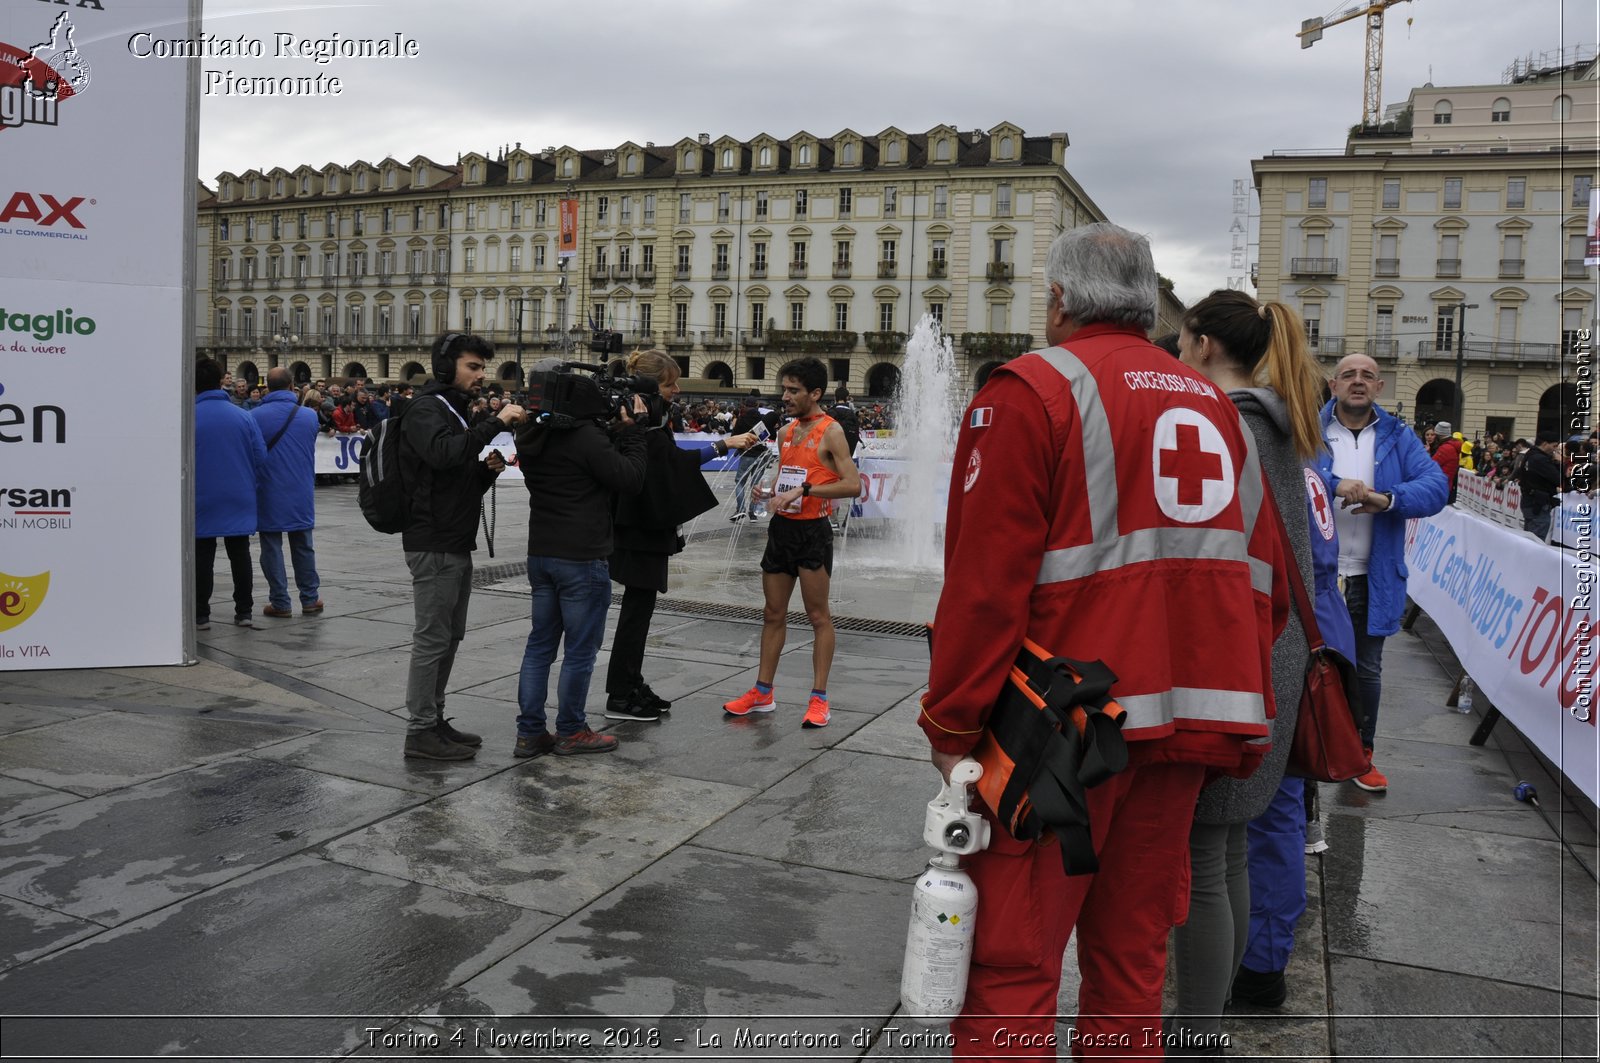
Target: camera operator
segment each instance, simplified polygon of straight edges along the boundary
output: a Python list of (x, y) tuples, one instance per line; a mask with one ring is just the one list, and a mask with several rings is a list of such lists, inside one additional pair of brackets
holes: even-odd
[[(597, 391), (587, 379), (573, 374), (547, 373), (546, 411), (526, 422), (516, 435), (517, 455), (530, 498), (528, 573), (532, 597), (531, 626), (519, 677), (516, 758), (610, 752), (618, 746), (616, 737), (596, 734), (587, 724), (585, 703), (610, 601), (610, 580), (606, 558), (612, 553), (612, 496), (636, 494), (644, 483), (646, 445), (642, 427), (635, 421), (646, 414), (645, 402), (637, 393), (616, 407), (609, 421), (596, 413), (597, 405), (575, 414), (551, 413), (547, 400), (558, 385)], [(565, 648), (557, 690), (556, 734), (548, 733), (545, 708), (551, 667), (564, 636)]]
[(670, 422), (663, 416), (679, 393), (679, 367), (673, 359), (659, 350), (636, 351), (627, 359), (625, 374), (655, 380), (660, 396), (645, 431), (647, 463), (643, 490), (635, 495), (619, 497), (614, 520), (615, 546), (610, 558), (610, 579), (625, 587), (606, 679), (607, 701), (605, 714), (608, 718), (654, 721), (672, 704), (656, 695), (641, 674), (645, 645), (658, 594), (667, 591), (668, 558), (685, 548), (678, 526), (719, 505), (700, 471), (700, 466), (733, 450), (744, 451), (758, 441), (756, 435), (747, 432), (691, 450), (677, 447)]

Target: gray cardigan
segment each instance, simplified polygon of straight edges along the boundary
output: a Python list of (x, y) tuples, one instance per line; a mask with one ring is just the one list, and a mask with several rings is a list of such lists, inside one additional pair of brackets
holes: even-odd
[[(1272, 747), (1259, 767), (1248, 779), (1220, 778), (1203, 789), (1197, 802), (1196, 821), (1209, 824), (1245, 823), (1266, 811), (1284, 775), (1309, 658), (1308, 644), (1299, 616), (1291, 604), (1288, 622), (1272, 648), (1271, 663), (1276, 714), (1270, 725)], [(1312, 596), (1313, 578), (1303, 463), (1295, 454), (1289, 430), (1286, 404), (1276, 392), (1263, 387), (1229, 392), (1255, 441), (1259, 458), (1281, 514), (1308, 597)]]

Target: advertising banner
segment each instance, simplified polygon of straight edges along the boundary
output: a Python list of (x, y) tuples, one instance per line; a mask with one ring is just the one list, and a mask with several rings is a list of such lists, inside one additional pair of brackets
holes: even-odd
[(147, 62), (131, 54), (125, 44), (139, 30), (199, 34), (198, 0), (123, 0), (116, 4), (8, 3), (0, 11), (0, 417), (0, 670), (174, 664), (185, 660), (189, 484), (183, 474), (194, 389), (184, 353), (190, 348), (187, 271), (193, 247), (195, 148), (192, 61)]
[[(318, 435), (315, 447), (315, 473), (320, 476), (355, 476), (361, 469), (360, 454), (364, 433)], [(515, 463), (516, 449), (512, 433), (502, 431), (480, 454), (485, 457), (493, 450), (498, 450), (508, 461), (507, 467), (500, 475), (499, 480), (521, 481), (523, 475)], [(724, 437), (718, 435), (695, 433), (681, 433), (674, 440), (680, 448), (697, 449)], [(737, 452), (715, 459), (700, 466), (705, 473), (712, 473), (736, 467), (738, 457)]]
[(1588, 209), (1586, 250), (1584, 264), (1589, 267), (1600, 265), (1600, 189), (1591, 188)]
[(1438, 625), (1467, 672), (1498, 710), (1592, 801), (1600, 801), (1595, 711), (1596, 613), (1594, 598), (1596, 570), (1592, 547), (1570, 553), (1450, 507), (1436, 516), (1410, 522), (1407, 541), (1408, 593)]
[[(857, 461), (862, 483), (861, 495), (852, 506), (851, 518), (868, 519), (886, 519), (896, 516), (897, 501), (908, 489), (916, 469), (909, 461), (863, 455)], [(952, 469), (950, 464), (941, 464), (932, 472), (935, 477), (933, 510), (935, 523), (942, 524), (948, 507), (948, 492)]]
[(561, 199), (559, 203), (559, 228), (558, 259), (569, 259), (575, 256), (577, 252), (578, 228), (578, 199)]

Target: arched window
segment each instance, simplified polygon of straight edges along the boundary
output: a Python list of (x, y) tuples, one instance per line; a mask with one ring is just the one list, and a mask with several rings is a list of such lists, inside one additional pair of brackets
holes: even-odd
[(724, 148), (722, 154), (722, 165), (724, 169), (732, 168), (734, 163), (734, 154), (732, 148)]
[(841, 149), (841, 162), (845, 164), (850, 164), (855, 161), (854, 144), (846, 142)]
[(1505, 97), (1495, 99), (1491, 107), (1491, 123), (1498, 123), (1509, 122), (1511, 115), (1511, 105), (1509, 99)]
[(479, 181), (479, 168), (476, 163), (468, 167), (468, 180), (474, 182)]
[(898, 141), (891, 141), (886, 145), (885, 157), (887, 162), (892, 163), (896, 163), (900, 162), (900, 145)]
[(809, 145), (802, 145), (798, 150), (798, 163), (802, 165), (809, 165), (811, 162), (811, 153)]
[(693, 150), (685, 150), (682, 163), (683, 169), (692, 171), (695, 167), (695, 158)]
[(515, 179), (520, 180), (525, 179), (527, 170), (527, 162), (519, 160), (515, 169)]
[(937, 141), (935, 156), (936, 161), (943, 162), (948, 162), (950, 159), (950, 141), (946, 138), (942, 138)]
[(1009, 160), (1014, 158), (1014, 147), (1012, 138), (1008, 136), (1001, 138), (999, 149), (999, 158), (1003, 160)]
[(1572, 107), (1572, 101), (1570, 96), (1563, 94), (1557, 96), (1553, 102), (1551, 120), (1560, 122), (1570, 120)]
[(1439, 100), (1435, 105), (1433, 113), (1433, 124), (1442, 125), (1451, 124), (1453, 109), (1451, 103), (1447, 100)]
[(629, 154), (626, 161), (626, 172), (629, 174), (637, 174), (639, 166), (639, 160), (637, 154)]
[(772, 165), (772, 152), (770, 146), (763, 146), (759, 152), (759, 165), (764, 167)]
[(563, 160), (563, 176), (572, 176), (573, 172), (573, 161), (570, 157)]

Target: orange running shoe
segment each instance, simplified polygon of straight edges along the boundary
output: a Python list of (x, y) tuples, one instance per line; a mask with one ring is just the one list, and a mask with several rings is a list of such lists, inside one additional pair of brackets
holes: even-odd
[[(1379, 793), (1386, 793), (1388, 786), (1388, 778), (1374, 766), (1368, 772), (1351, 780), (1357, 787), (1368, 792)], [(1370, 760), (1371, 750), (1366, 750)]]
[(812, 696), (809, 701), (803, 722), (803, 728), (820, 728), (826, 726), (830, 720), (829, 702), (824, 698)]
[(776, 708), (775, 692), (761, 693), (756, 687), (752, 687), (747, 693), (736, 699), (724, 704), (724, 709), (727, 714), (741, 717), (753, 713), (770, 713)]

